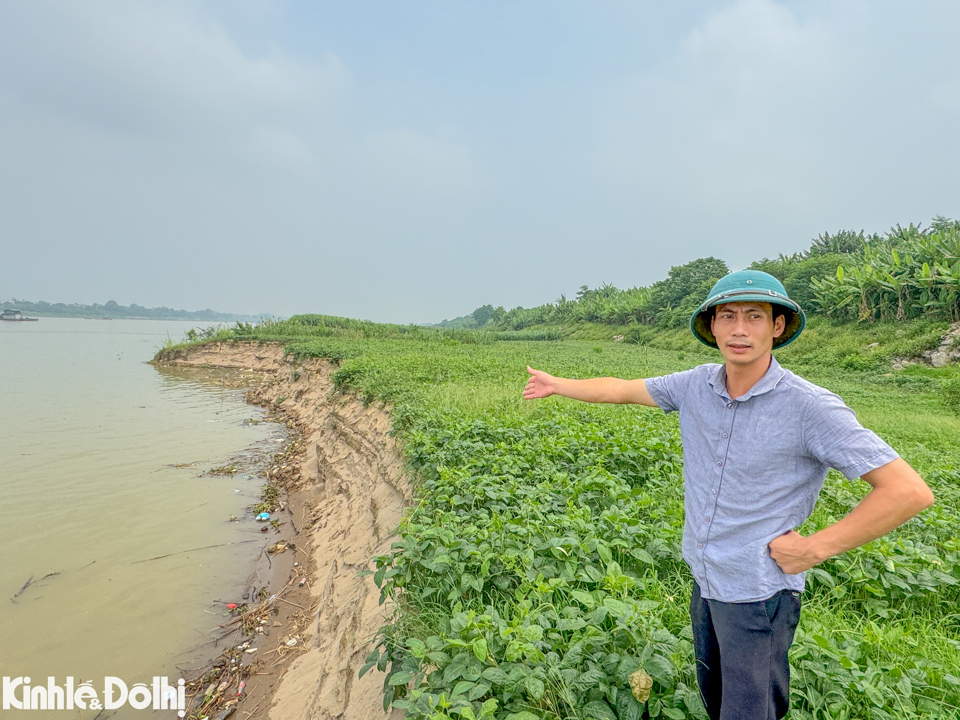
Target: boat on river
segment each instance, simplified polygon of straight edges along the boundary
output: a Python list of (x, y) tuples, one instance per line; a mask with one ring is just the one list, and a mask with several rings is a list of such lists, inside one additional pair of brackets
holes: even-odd
[(21, 322), (38, 321), (39, 318), (24, 317), (20, 310), (12, 309), (5, 309), (0, 315), (0, 321), (13, 322)]

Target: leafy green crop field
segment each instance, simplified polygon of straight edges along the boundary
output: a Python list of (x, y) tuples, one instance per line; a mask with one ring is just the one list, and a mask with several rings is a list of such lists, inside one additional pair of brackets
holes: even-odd
[[(335, 358), (335, 384), (372, 402), (389, 404), (418, 492), (392, 553), (376, 559), (375, 581), (398, 606), (396, 619), (383, 629), (367, 665), (386, 671), (385, 703), (404, 709), (410, 718), (520, 720), (581, 718), (616, 719), (704, 717), (696, 687), (688, 608), (692, 580), (679, 554), (683, 522), (681, 449), (676, 418), (646, 407), (585, 405), (561, 398), (524, 402), (520, 397), (528, 364), (561, 376), (649, 377), (720, 359), (687, 343), (675, 351), (639, 344), (591, 341), (466, 343), (451, 334), (409, 339), (281, 336), (273, 329), (270, 339), (286, 339), (288, 351), (298, 356)], [(936, 493), (938, 504), (887, 537), (824, 563), (809, 573), (800, 626), (792, 652), (792, 718), (960, 718), (960, 421), (940, 399), (946, 374), (917, 368), (893, 373), (882, 362), (843, 363), (841, 358), (875, 353), (824, 326), (822, 354), (803, 344), (779, 356), (784, 365), (842, 395), (866, 425), (877, 431), (923, 475)], [(810, 533), (844, 516), (869, 488), (831, 471), (813, 517), (799, 530)], [(630, 677), (641, 668), (653, 680), (649, 699), (640, 703), (631, 691)]]

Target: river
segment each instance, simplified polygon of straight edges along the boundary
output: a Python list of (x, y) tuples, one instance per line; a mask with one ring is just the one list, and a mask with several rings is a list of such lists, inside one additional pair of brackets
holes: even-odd
[[(280, 426), (262, 421), (262, 411), (245, 403), (241, 391), (220, 386), (211, 372), (162, 369), (146, 364), (168, 337), (179, 340), (193, 322), (43, 318), (37, 323), (0, 323), (0, 597), (0, 677), (31, 677), (34, 686), (73, 677), (77, 684), (90, 680), (99, 691), (108, 676), (120, 678), (129, 686), (167, 675), (171, 685), (216, 652), (208, 642), (217, 625), (227, 620), (225, 602), (238, 600), (265, 540), (247, 507), (258, 501), (260, 482), (252, 465), (277, 448), (284, 437)], [(31, 712), (30, 717), (94, 718), (98, 710)], [(127, 708), (102, 713), (101, 718), (149, 717), (155, 713)], [(207, 471), (231, 463), (239, 454), (241, 473), (212, 476)]]

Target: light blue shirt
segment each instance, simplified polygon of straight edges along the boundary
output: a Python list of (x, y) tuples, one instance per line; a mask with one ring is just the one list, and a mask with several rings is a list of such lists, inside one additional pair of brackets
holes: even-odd
[(724, 365), (707, 364), (682, 372), (646, 380), (646, 387), (659, 407), (666, 412), (678, 411), (684, 459), (685, 519), (682, 553), (701, 589), (702, 597), (728, 602), (748, 602), (766, 599), (783, 589), (803, 591), (805, 574), (786, 575), (769, 555), (768, 542), (803, 523), (812, 512), (828, 469), (835, 468), (850, 480), (893, 461), (899, 455), (871, 431), (861, 426), (853, 413), (838, 396), (795, 375), (773, 359), (767, 372), (746, 394), (731, 400), (727, 390)]

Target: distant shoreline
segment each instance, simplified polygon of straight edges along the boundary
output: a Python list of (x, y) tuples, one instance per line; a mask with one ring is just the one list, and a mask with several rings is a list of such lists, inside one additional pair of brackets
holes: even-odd
[[(155, 317), (133, 316), (98, 316), (76, 315), (46, 314), (30, 310), (29, 317), (48, 319), (76, 319), (99, 320), (130, 320), (194, 322), (218, 323), (223, 324), (239, 322), (260, 322), (261, 318), (244, 316), (237, 316), (233, 319), (226, 320), (222, 319), (216, 320), (201, 318), (188, 318), (172, 316)], [(1, 312), (5, 308), (0, 308)]]
[(43, 318), (51, 317), (85, 319), (134, 319), (218, 323), (229, 323), (240, 322), (255, 323), (275, 317), (269, 313), (255, 314), (240, 314), (219, 312), (208, 308), (203, 310), (190, 311), (163, 306), (150, 308), (134, 304), (123, 306), (111, 300), (104, 304), (54, 303), (13, 298), (9, 300), (0, 301), (0, 311), (9, 309), (21, 311), (25, 315)]

